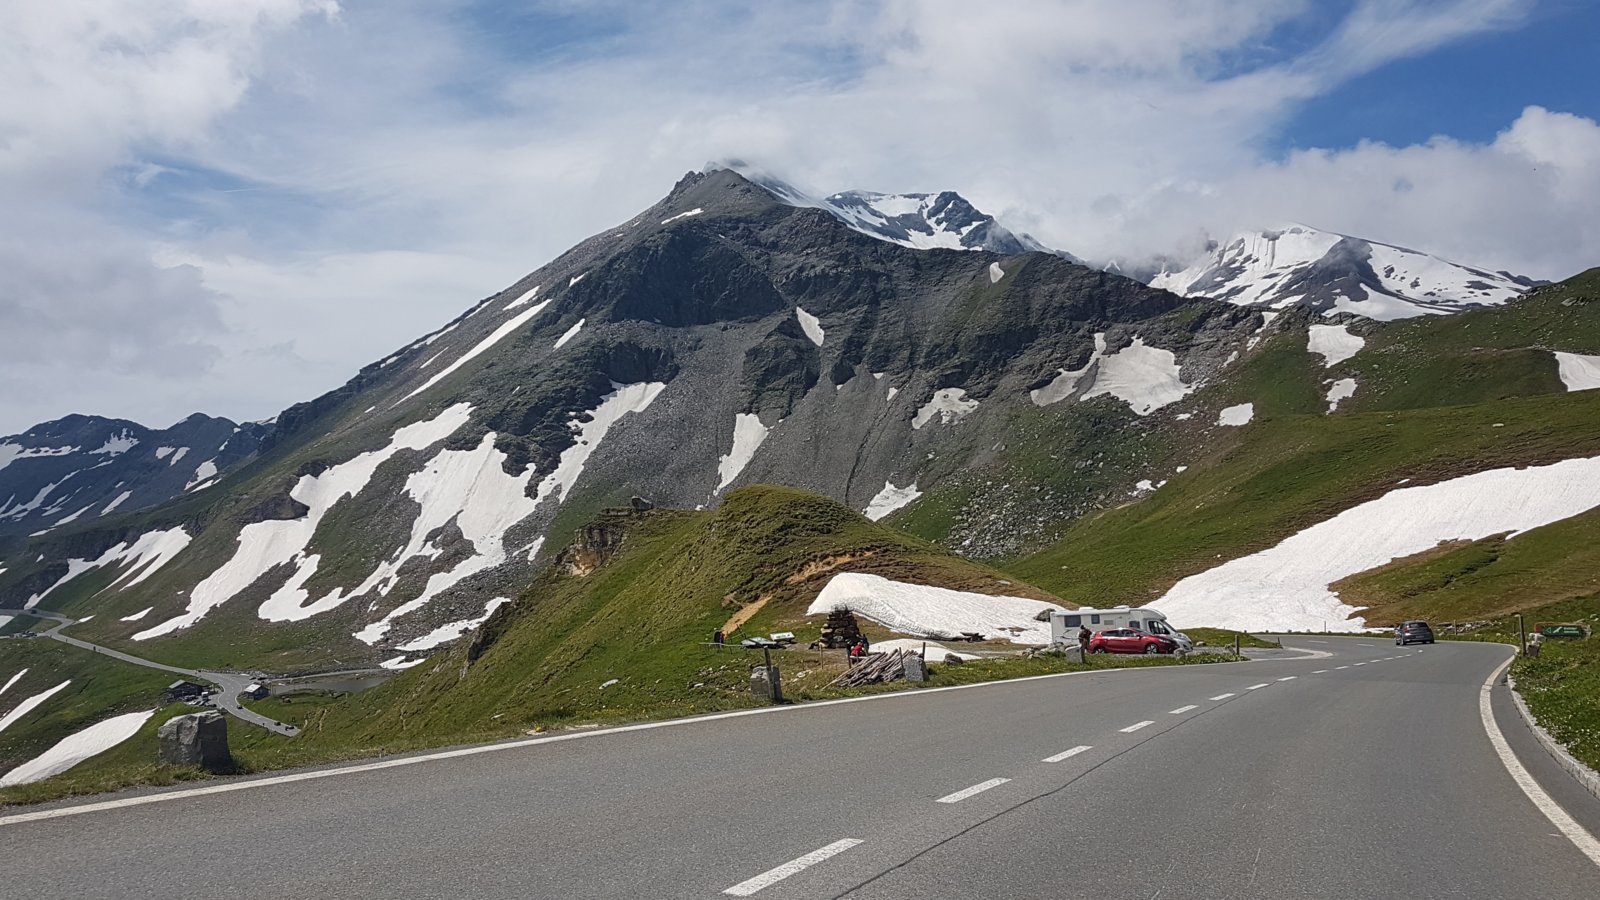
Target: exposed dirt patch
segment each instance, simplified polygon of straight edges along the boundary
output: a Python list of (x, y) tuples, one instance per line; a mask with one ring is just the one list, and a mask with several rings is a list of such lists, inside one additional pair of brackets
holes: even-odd
[(738, 610), (721, 629), (724, 635), (731, 636), (735, 630), (746, 622), (762, 609), (772, 597), (771, 593), (760, 597), (752, 603), (746, 605)]
[(785, 579), (786, 586), (800, 583), (821, 574), (833, 571), (842, 566), (864, 559), (871, 558), (879, 553), (875, 550), (827, 556), (807, 563)]

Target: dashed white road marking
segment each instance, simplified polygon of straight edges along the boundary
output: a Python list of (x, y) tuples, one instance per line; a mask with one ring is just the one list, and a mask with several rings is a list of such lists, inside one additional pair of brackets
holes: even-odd
[(1298, 676), (1285, 676), (1287, 677), (1278, 678), (1277, 681), (1281, 682), (1285, 682), (1291, 680), (1295, 680)]
[(1309, 639), (1305, 642), (1309, 643), (1328, 644), (1329, 642), (1325, 640), (1309, 640)]
[(1154, 720), (1146, 720), (1130, 726), (1120, 729), (1121, 732), (1126, 733), (1130, 733), (1135, 732), (1148, 726), (1154, 724)]
[(1053, 755), (1042, 760), (1044, 763), (1053, 763), (1062, 761), (1092, 749), (1092, 747), (1087, 745), (1080, 745), (1060, 753)]
[(1376, 646), (1375, 644), (1367, 643), (1358, 643), (1358, 646), (1371, 647)]
[(1180, 715), (1198, 708), (1198, 706), (1191, 704), (1169, 711), (1169, 714), (1174, 715)]
[(750, 896), (767, 887), (863, 843), (860, 839), (847, 838), (832, 843), (731, 887), (723, 891), (724, 894), (738, 896)]
[(1249, 687), (1246, 689), (1251, 691), (1261, 689), (1270, 686), (1269, 683), (1261, 683)]
[(1350, 666), (1347, 665), (1343, 666), (1339, 666), (1335, 668), (1338, 670), (1344, 670), (1350, 668), (1348, 667)]
[(1533, 803), (1568, 839), (1596, 865), (1600, 867), (1600, 841), (1569, 815), (1533, 778), (1516, 757), (1503, 735), (1494, 717), (1491, 704), (1493, 686), (1513, 661), (1514, 657), (1508, 659), (1490, 675), (1480, 688), (1479, 709), (1483, 727), (1500, 760), (1513, 779)]
[(1212, 701), (1220, 701), (1235, 696), (1235, 694), (1230, 692), (1231, 693), (1225, 693), (1209, 698)]
[(1325, 669), (1321, 670), (1316, 670), (1311, 674), (1321, 674), (1326, 673), (1330, 670)]
[(936, 803), (953, 804), (1003, 784), (1008, 783), (1011, 779), (1003, 778), (994, 778), (939, 798)]
[(1354, 664), (1356, 666), (1363, 666), (1367, 663), (1363, 662), (1359, 662)]

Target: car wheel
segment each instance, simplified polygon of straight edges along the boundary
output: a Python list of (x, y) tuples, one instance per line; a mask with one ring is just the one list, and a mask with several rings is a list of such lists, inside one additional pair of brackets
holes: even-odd
[(1161, 648), (1156, 644), (1152, 643), (1146, 645), (1144, 652), (1147, 655), (1154, 655), (1159, 653)]
[(1093, 648), (1092, 648), (1090, 652), (1096, 654), (1104, 654), (1107, 650), (1102, 646)]

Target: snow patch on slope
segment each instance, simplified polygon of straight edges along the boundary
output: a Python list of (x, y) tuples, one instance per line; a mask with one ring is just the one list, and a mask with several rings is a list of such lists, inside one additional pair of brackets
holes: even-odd
[(515, 299), (503, 307), (503, 311), (508, 311), (519, 307), (525, 305), (534, 299), (541, 287), (537, 285), (520, 295)]
[(966, 399), (966, 390), (961, 388), (945, 388), (936, 392), (930, 400), (920, 408), (913, 418), (912, 423), (913, 430), (919, 430), (929, 424), (936, 416), (942, 425), (957, 424), (979, 406), (978, 401)]
[(1081, 368), (1074, 370), (1058, 369), (1058, 375), (1045, 387), (1030, 391), (1030, 399), (1037, 406), (1043, 407), (1053, 404), (1070, 396), (1082, 379), (1102, 357), (1107, 345), (1104, 332), (1094, 335), (1094, 349), (1089, 360)]
[(56, 589), (89, 571), (111, 565), (127, 564), (130, 568), (104, 590), (131, 587), (145, 581), (190, 544), (192, 537), (181, 527), (144, 533), (132, 543), (120, 542), (108, 549), (96, 560), (74, 559), (67, 560), (68, 571), (42, 592), (31, 597), (24, 607), (31, 609)]
[(900, 633), (933, 638), (955, 637), (965, 632), (982, 633), (985, 637), (1023, 644), (1047, 644), (1051, 638), (1049, 624), (1034, 618), (1043, 610), (1063, 610), (1059, 605), (1025, 598), (982, 594), (892, 581), (875, 575), (856, 573), (835, 574), (808, 609), (806, 615), (823, 615), (840, 606)]
[(133, 491), (125, 491), (120, 494), (110, 502), (107, 506), (103, 508), (99, 514), (101, 516), (107, 515), (115, 510), (119, 507), (132, 496)]
[(491, 600), (487, 603), (483, 614), (477, 617), (444, 624), (420, 637), (399, 645), (396, 649), (403, 651), (410, 652), (432, 649), (455, 640), (484, 624), (497, 609), (510, 602), (510, 598), (500, 597)]
[(820, 325), (820, 320), (815, 316), (809, 313), (797, 305), (796, 310), (797, 318), (805, 334), (813, 343), (819, 347), (823, 346), (824, 342), (825, 331)]
[(674, 221), (688, 217), (695, 216), (704, 212), (703, 208), (696, 208), (671, 216), (661, 221), (661, 225), (666, 225)]
[(1329, 404), (1328, 409), (1329, 413), (1335, 412), (1341, 401), (1350, 398), (1355, 392), (1358, 382), (1353, 378), (1344, 378), (1336, 381), (1332, 384), (1325, 398)]
[(449, 571), (430, 575), (420, 596), (403, 604), (354, 635), (369, 645), (382, 639), (398, 619), (418, 609), (449, 588), (474, 575), (502, 565), (509, 558), (503, 542), (506, 530), (531, 514), (552, 496), (560, 504), (581, 475), (585, 464), (612, 427), (626, 414), (644, 411), (666, 386), (661, 382), (614, 385), (596, 409), (573, 417), (569, 424), (577, 441), (563, 452), (555, 469), (541, 481), (535, 498), (526, 497), (526, 486), (533, 476), (532, 466), (516, 477), (503, 473), (504, 455), (493, 447), (494, 434), (490, 432), (474, 451), (441, 451), (423, 472), (408, 478), (407, 489), (423, 506), (407, 546), (396, 559), (382, 566), (350, 595), (358, 596), (385, 580), (384, 594), (394, 585), (400, 566), (411, 556), (423, 554), (427, 534), (454, 518), (463, 535), (474, 545), (474, 554)]
[(429, 380), (406, 396), (401, 402), (422, 393), (447, 377), (478, 356), (487, 351), (504, 338), (519, 329), (549, 305), (551, 301), (547, 299), (522, 312), (497, 328), (475, 346), (450, 365), (429, 378)]
[(1145, 345), (1142, 338), (1136, 336), (1130, 346), (1101, 359), (1092, 385), (1079, 399), (1087, 400), (1107, 393), (1127, 402), (1136, 414), (1144, 416), (1158, 408), (1176, 402), (1196, 389), (1183, 381), (1175, 355), (1170, 351)]
[(242, 527), (234, 556), (193, 588), (185, 613), (133, 635), (133, 640), (148, 640), (191, 626), (216, 607), (247, 588), (274, 567), (294, 562), (301, 568), (297, 575), (301, 584), (308, 578), (304, 553), (324, 515), (345, 497), (354, 497), (364, 489), (379, 466), (403, 449), (423, 450), (452, 434), (470, 420), (471, 405), (459, 402), (432, 418), (399, 428), (384, 448), (363, 453), (344, 463), (330, 467), (318, 475), (302, 475), (289, 495), (309, 508), (307, 514), (295, 520), (267, 520)]
[(991, 284), (998, 283), (1006, 274), (1003, 268), (996, 262), (991, 262), (988, 268), (988, 273)]
[(1555, 352), (1560, 377), (1568, 392), (1600, 388), (1600, 356), (1590, 356), (1560, 352)]
[(5, 787), (36, 782), (66, 771), (81, 762), (112, 748), (135, 735), (155, 713), (151, 710), (123, 714), (87, 727), (66, 737), (39, 756), (13, 769), (0, 779), (0, 787)]
[(751, 460), (771, 431), (762, 424), (758, 415), (742, 413), (736, 415), (732, 445), (729, 453), (720, 457), (718, 467), (719, 481), (714, 493), (719, 493), (736, 479)]
[(53, 687), (25, 699), (0, 719), (0, 732), (4, 731), (31, 711), (65, 688), (72, 682), (69, 678)]
[(864, 515), (870, 520), (877, 521), (914, 501), (922, 495), (915, 481), (903, 488), (898, 488), (886, 480), (884, 488), (873, 497), (864, 511)]
[(93, 455), (108, 455), (115, 456), (126, 452), (139, 444), (139, 440), (134, 437), (124, 428), (119, 434), (108, 438), (105, 444), (95, 450), (89, 452)]
[(1330, 368), (1354, 356), (1364, 347), (1365, 341), (1362, 337), (1350, 334), (1345, 325), (1313, 325), (1309, 327), (1308, 344), (1308, 352), (1323, 355), (1325, 368)]
[(1253, 420), (1254, 412), (1253, 403), (1246, 403), (1222, 409), (1219, 414), (1218, 425), (1236, 427), (1245, 425)]
[(1343, 603), (1327, 586), (1341, 579), (1432, 548), (1444, 541), (1481, 539), (1495, 534), (1526, 531), (1600, 507), (1600, 456), (1520, 469), (1496, 469), (1427, 486), (1400, 488), (1293, 535), (1272, 548), (1224, 564), (1182, 580), (1152, 606), (1167, 614), (1179, 627), (1204, 625), (1246, 630), (1361, 630), (1364, 619), (1346, 618), (1360, 609)]
[(565, 332), (555, 343), (553, 349), (559, 349), (576, 337), (586, 323), (586, 318), (580, 318), (580, 320)]

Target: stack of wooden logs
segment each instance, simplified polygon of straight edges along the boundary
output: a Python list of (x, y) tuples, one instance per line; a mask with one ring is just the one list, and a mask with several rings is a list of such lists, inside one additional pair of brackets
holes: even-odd
[(904, 677), (904, 651), (896, 650), (887, 654), (870, 654), (855, 661), (849, 670), (831, 683), (829, 687), (856, 687), (873, 684), (893, 682)]
[(829, 612), (827, 619), (821, 630), (821, 637), (813, 649), (844, 649), (852, 646), (862, 638), (859, 626), (852, 612), (846, 607), (836, 607)]

